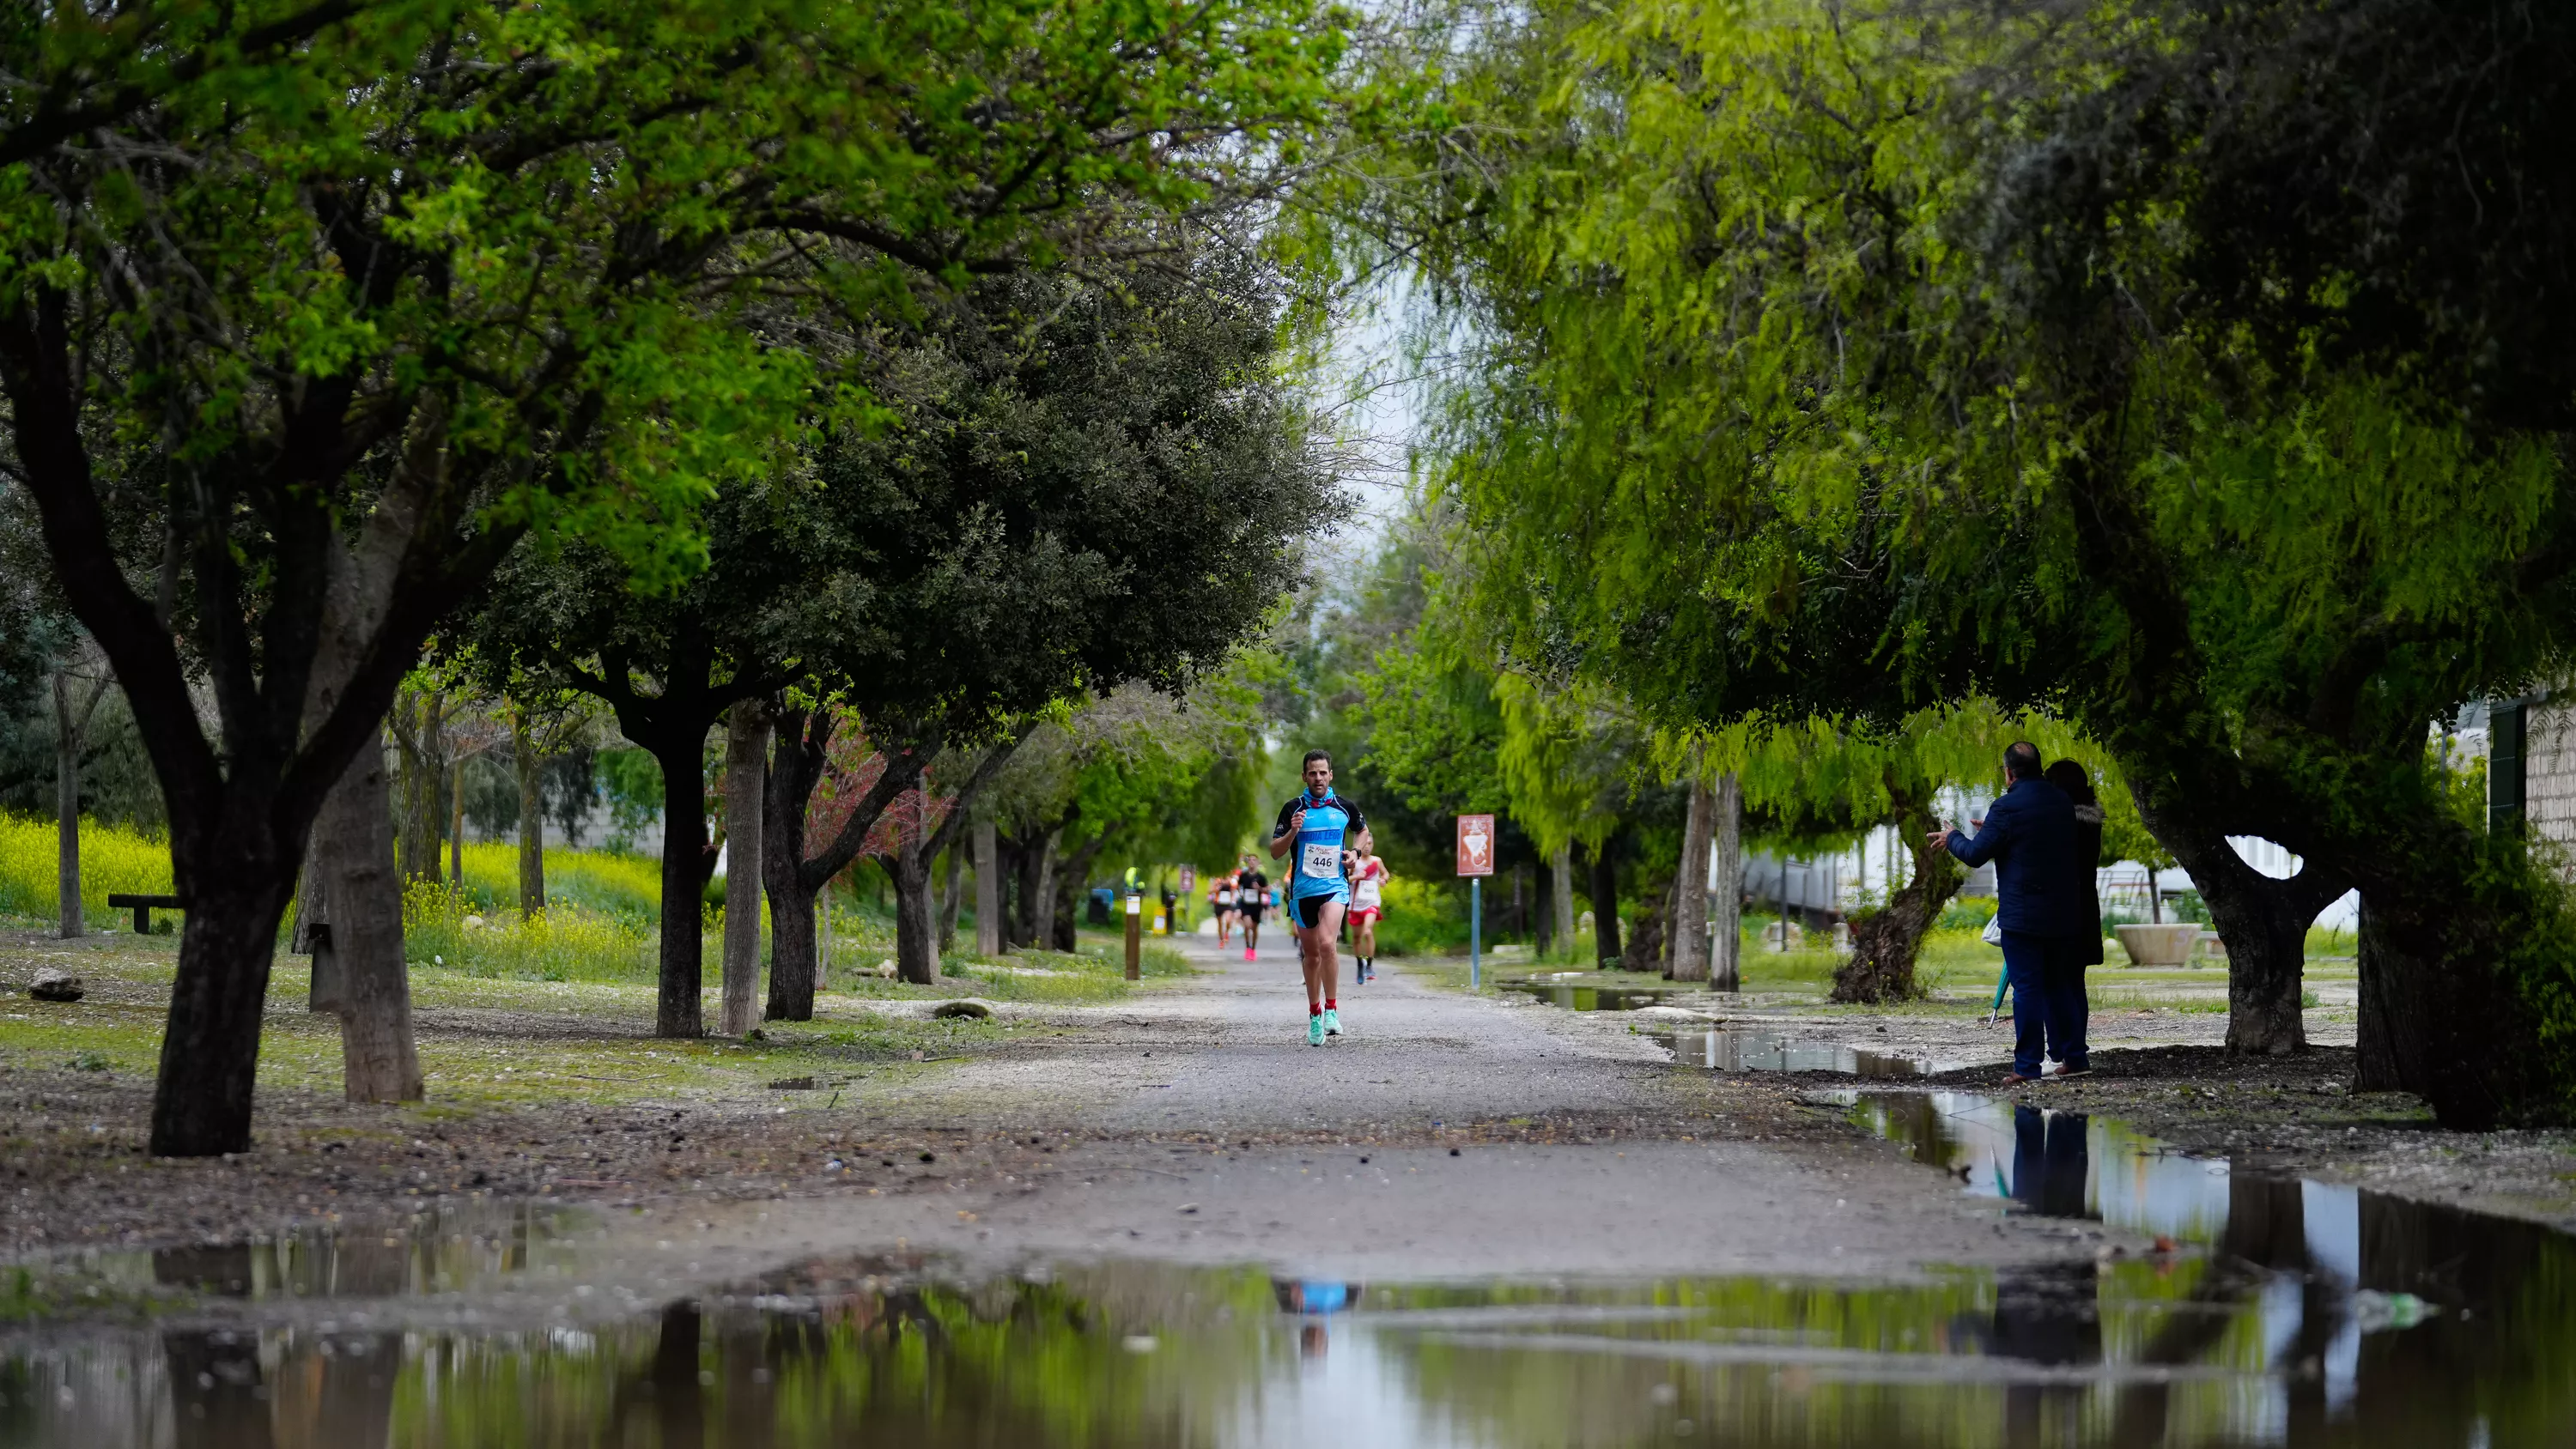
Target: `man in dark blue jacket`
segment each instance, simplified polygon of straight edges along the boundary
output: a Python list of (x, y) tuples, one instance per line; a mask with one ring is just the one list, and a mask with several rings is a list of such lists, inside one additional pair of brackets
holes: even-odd
[(1995, 862), (2003, 953), (2014, 996), (2015, 1043), (2013, 1068), (2004, 1085), (2016, 1086), (2040, 1077), (2043, 1048), (2061, 1064), (2059, 1076), (2082, 1076), (2090, 1071), (2084, 1036), (2087, 1007), (2083, 985), (2082, 950), (2100, 931), (2076, 848), (2076, 820), (2072, 800), (2042, 777), (2040, 752), (2029, 742), (2014, 742), (2003, 755), (2010, 787), (1988, 810), (1973, 840), (1952, 829), (1930, 837), (1971, 869)]

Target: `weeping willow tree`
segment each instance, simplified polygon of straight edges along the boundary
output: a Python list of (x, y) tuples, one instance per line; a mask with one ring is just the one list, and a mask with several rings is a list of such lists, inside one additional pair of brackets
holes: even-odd
[[(2563, 420), (2543, 410), (2481, 416), (2484, 391), (2432, 346), (2459, 342), (2439, 299), (2491, 297), (2421, 242), (2455, 223), (2424, 212), (2500, 203), (2513, 177), (2558, 188), (2576, 148), (2541, 144), (2565, 124), (2529, 96), (2567, 84), (2517, 61), (2492, 105), (2459, 88), (2477, 45), (2439, 34), (2425, 5), (1658, 3), (1536, 5), (1457, 29), (1436, 124), (1353, 195), (1337, 244), (1418, 267), (1436, 304), (1428, 336), (1467, 357), (1446, 370), (1433, 475), (1476, 553), (1477, 608), (1512, 655), (1614, 687), (1662, 730), (1720, 730), (1758, 715), (1898, 736), (1917, 712), (1982, 696), (2009, 710), (2043, 709), (2102, 744), (2157, 838), (2193, 872), (2231, 944), (2231, 1047), (2297, 1051), (2303, 934), (2318, 909), (2355, 883), (2366, 899), (2364, 1079), (2418, 1090), (2457, 1125), (2565, 1117), (2576, 1096), (2576, 942), (2562, 888), (2514, 837), (2484, 835), (2426, 741), (2433, 721), (2562, 669), (2576, 612), (2576, 506), (2562, 482)], [(2408, 149), (2340, 157), (2388, 209), (2294, 194), (2373, 104), (2430, 122), (2448, 95), (2469, 139), (2457, 185)], [(2554, 188), (2462, 246), (2564, 295), (2537, 246), (2562, 204)], [(2305, 859), (2296, 877), (2269, 881), (2234, 857), (2227, 835), (2263, 835)], [(2366, 10), (2425, 43), (2335, 45)], [(2213, 56), (2260, 78), (2241, 96), (2210, 90)], [(2552, 368), (2538, 332), (2493, 329)], [(2267, 186), (2282, 224), (2260, 227)]]

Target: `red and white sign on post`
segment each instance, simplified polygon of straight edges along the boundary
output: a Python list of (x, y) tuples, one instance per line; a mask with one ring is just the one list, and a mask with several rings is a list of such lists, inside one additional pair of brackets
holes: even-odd
[(1179, 874), (1178, 890), (1184, 894), (1193, 892), (1196, 882), (1196, 874), (1194, 866), (1185, 864), (1179, 867)]
[(1495, 816), (1488, 814), (1457, 816), (1456, 873), (1461, 877), (1483, 877), (1494, 873)]

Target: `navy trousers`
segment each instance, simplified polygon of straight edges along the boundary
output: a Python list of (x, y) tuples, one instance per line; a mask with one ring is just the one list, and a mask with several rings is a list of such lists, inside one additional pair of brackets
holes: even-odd
[(2012, 989), (2015, 1039), (2013, 1071), (2024, 1077), (2038, 1077), (2044, 1055), (2072, 1069), (2086, 1065), (2085, 1027), (2089, 1010), (2084, 985), (2083, 940), (2005, 930), (2001, 934), (2007, 977)]

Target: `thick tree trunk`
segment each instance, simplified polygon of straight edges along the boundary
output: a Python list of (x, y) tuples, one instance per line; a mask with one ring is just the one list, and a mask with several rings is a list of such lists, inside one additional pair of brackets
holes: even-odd
[(1885, 906), (1852, 921), (1853, 955), (1836, 969), (1830, 1000), (1844, 1003), (1882, 1003), (1912, 1000), (1921, 994), (1915, 971), (1921, 943), (1944, 907), (1964, 882), (1964, 875), (1947, 849), (1930, 846), (1926, 837), (1938, 824), (1928, 807), (1918, 807), (1897, 818), (1898, 831), (1908, 844), (1913, 863), (1912, 878), (1904, 887), (1892, 892)]
[(794, 871), (769, 889), (771, 965), (764, 1017), (770, 1020), (811, 1021), (815, 994), (827, 981), (828, 963), (822, 960), (816, 919), (823, 888), (807, 887)]
[(1713, 990), (1732, 992), (1740, 990), (1741, 922), (1743, 886), (1742, 793), (1740, 778), (1731, 772), (1719, 777), (1712, 795), (1711, 878), (1707, 907), (1710, 929), (1702, 938), (1710, 943), (1709, 976)]
[(946, 870), (945, 886), (940, 892), (938, 906), (938, 944), (943, 954), (954, 950), (962, 895), (965, 850), (953, 845), (945, 852)]
[(703, 893), (711, 866), (707, 844), (702, 763), (703, 736), (689, 737), (684, 730), (679, 739), (661, 739), (663, 748), (655, 751), (664, 777), (664, 839), (661, 866), (661, 901), (656, 1035), (689, 1039), (705, 1035), (702, 1011)]
[(1704, 981), (1710, 979), (1706, 931), (1708, 916), (1708, 868), (1715, 813), (1715, 793), (1705, 781), (1694, 777), (1690, 784), (1680, 859), (1677, 870), (1674, 915), (1669, 927), (1671, 962), (1669, 976), (1678, 981)]
[(518, 863), (519, 904), (523, 920), (536, 918), (545, 911), (544, 836), (542, 812), (541, 765), (532, 735), (527, 729), (523, 712), (512, 711), (514, 765), (519, 795)]
[(2234, 1054), (2283, 1055), (2305, 1050), (2302, 998), (2306, 931), (2320, 912), (2351, 887), (2351, 881), (2314, 860), (2304, 860), (2298, 875), (2279, 881), (2252, 869), (2227, 841), (2225, 829), (2202, 812), (2178, 803), (2183, 786), (2153, 792), (2133, 786), (2132, 797), (2148, 830), (2192, 877), (2228, 950), (2230, 1016), (2225, 1046)]
[(733, 706), (728, 732), (725, 796), (728, 867), (719, 1032), (739, 1038), (758, 1023), (762, 899), (763, 789), (769, 744), (770, 714), (761, 700), (746, 700)]
[(206, 1156), (248, 1150), (261, 1019), (279, 928), (292, 886), (293, 864), (278, 860), (265, 815), (245, 810), (227, 813), (231, 828), (196, 846), (173, 850), (178, 890), (190, 903), (180, 937), (181, 968), (175, 979), (159, 1062), (149, 1149), (154, 1156)]
[(1589, 899), (1595, 918), (1595, 966), (1603, 965), (1621, 956), (1622, 937), (1618, 913), (1618, 872), (1612, 842), (1606, 841), (1590, 852)]
[(932, 863), (917, 846), (898, 850), (882, 858), (896, 895), (897, 971), (899, 979), (919, 985), (936, 984), (939, 979), (940, 959), (932, 897)]
[(391, 785), (382, 745), (362, 749), (325, 800), (315, 826), (314, 859), (326, 912), (327, 944), (336, 981), (333, 996), (342, 1031), (345, 1095), (351, 1101), (387, 1102), (420, 1100), (425, 1087), (412, 1032), (402, 917), (402, 888), (394, 852)]
[(976, 951), (980, 955), (990, 959), (1003, 951), (1002, 885), (1003, 879), (996, 827), (990, 819), (976, 821), (973, 830), (974, 871), (977, 905)]
[(1553, 853), (1550, 863), (1552, 904), (1555, 921), (1555, 936), (1559, 951), (1572, 952), (1577, 940), (1577, 926), (1574, 907), (1572, 847), (1569, 842)]

